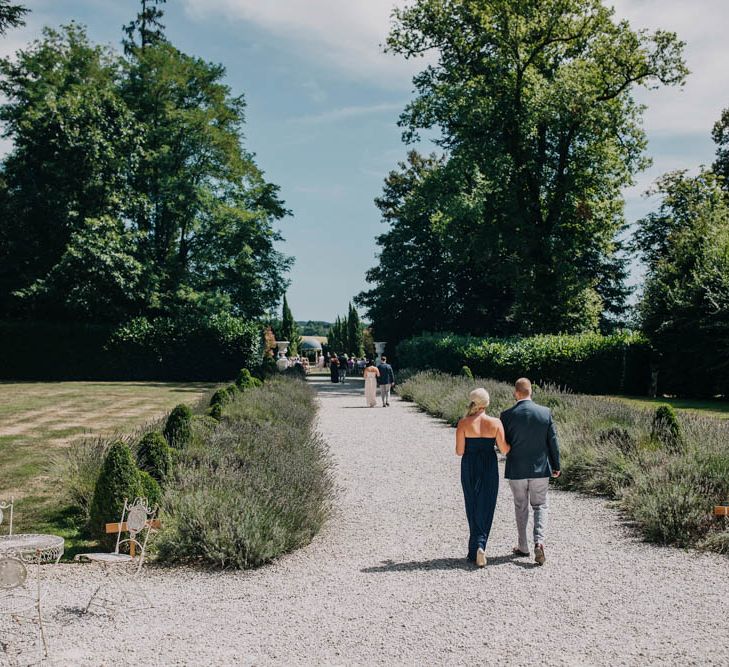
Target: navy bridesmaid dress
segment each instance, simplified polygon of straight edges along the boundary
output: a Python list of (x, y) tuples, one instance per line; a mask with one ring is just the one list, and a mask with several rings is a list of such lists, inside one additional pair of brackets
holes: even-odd
[(470, 534), (467, 559), (475, 561), (478, 548), (485, 550), (493, 520), (499, 487), (498, 463), (494, 448), (496, 438), (466, 437), (465, 451), (461, 461), (461, 479)]

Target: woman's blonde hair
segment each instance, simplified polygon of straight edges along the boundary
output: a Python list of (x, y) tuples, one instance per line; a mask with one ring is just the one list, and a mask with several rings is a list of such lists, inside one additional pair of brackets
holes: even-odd
[(485, 410), (490, 404), (490, 397), (488, 392), (483, 388), (477, 388), (469, 393), (469, 400), (470, 402), (465, 416), (473, 416), (483, 409)]

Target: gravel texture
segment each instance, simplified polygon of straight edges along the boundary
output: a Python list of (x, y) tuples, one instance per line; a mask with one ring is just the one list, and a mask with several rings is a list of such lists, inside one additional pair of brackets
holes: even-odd
[[(311, 545), (256, 571), (220, 573), (180, 569), (148, 568), (145, 585), (157, 608), (114, 615), (80, 612), (99, 576), (92, 566), (69, 564), (46, 569), (48, 590), (46, 606), (55, 665), (438, 664), (580, 665), (729, 664), (729, 558), (641, 544), (603, 500), (551, 490), (551, 511), (546, 566), (539, 568), (529, 559), (510, 556), (515, 534), (509, 489), (502, 483), (485, 569), (478, 570), (465, 562), (467, 530), (459, 481), (459, 462), (453, 453), (454, 431), (394, 397), (391, 408), (365, 408), (361, 381), (350, 379), (344, 386), (313, 379), (321, 395), (320, 429), (331, 446), (339, 489), (336, 514)], [(0, 639), (7, 650), (0, 660), (13, 665), (12, 656), (28, 637), (0, 619)]]

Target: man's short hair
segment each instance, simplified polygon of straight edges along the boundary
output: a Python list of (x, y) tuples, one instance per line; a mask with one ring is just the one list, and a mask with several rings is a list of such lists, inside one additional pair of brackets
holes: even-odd
[(387, 358), (385, 355), (381, 355), (381, 360), (382, 362), (386, 362)]
[(519, 378), (515, 384), (515, 392), (521, 395), (529, 396), (532, 392), (532, 385), (530, 380), (526, 378)]

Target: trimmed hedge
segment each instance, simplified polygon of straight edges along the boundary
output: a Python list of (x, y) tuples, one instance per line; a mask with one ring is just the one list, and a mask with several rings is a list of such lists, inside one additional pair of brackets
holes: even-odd
[(164, 483), (170, 472), (172, 464), (172, 459), (171, 450), (164, 436), (160, 432), (154, 431), (145, 434), (140, 441), (137, 453), (137, 460), (140, 469), (147, 472), (160, 484)]
[(188, 445), (192, 436), (192, 429), (191, 425), (192, 419), (192, 410), (185, 404), (179, 404), (172, 410), (167, 419), (164, 427), (163, 434), (171, 448), (180, 449)]
[(227, 315), (204, 317), (187, 314), (178, 318), (137, 318), (116, 328), (109, 325), (0, 320), (0, 348), (3, 353), (3, 362), (0, 366), (0, 380), (139, 380), (218, 381), (230, 378), (231, 369), (244, 367), (255, 369), (259, 367), (262, 356), (262, 330), (260, 325)]
[(523, 375), (540, 384), (552, 384), (568, 388), (576, 392), (598, 394), (625, 394), (642, 395), (648, 392), (650, 381), (650, 348), (645, 338), (639, 334), (622, 332), (607, 336), (592, 333), (573, 335), (544, 335), (527, 338), (497, 339), (445, 334), (426, 334), (403, 341), (397, 347), (397, 357), (400, 367), (420, 370), (431, 369), (459, 375), (465, 365), (474, 375), (512, 382)]
[(107, 535), (105, 531), (105, 523), (119, 521), (123, 510), (125, 498), (132, 502), (137, 497), (143, 494), (144, 490), (138, 469), (131, 450), (124, 442), (119, 441), (112, 444), (107, 451), (99, 476), (96, 482), (92, 501), (90, 506), (89, 527), (90, 533), (106, 547), (113, 547), (116, 540), (116, 535)]

